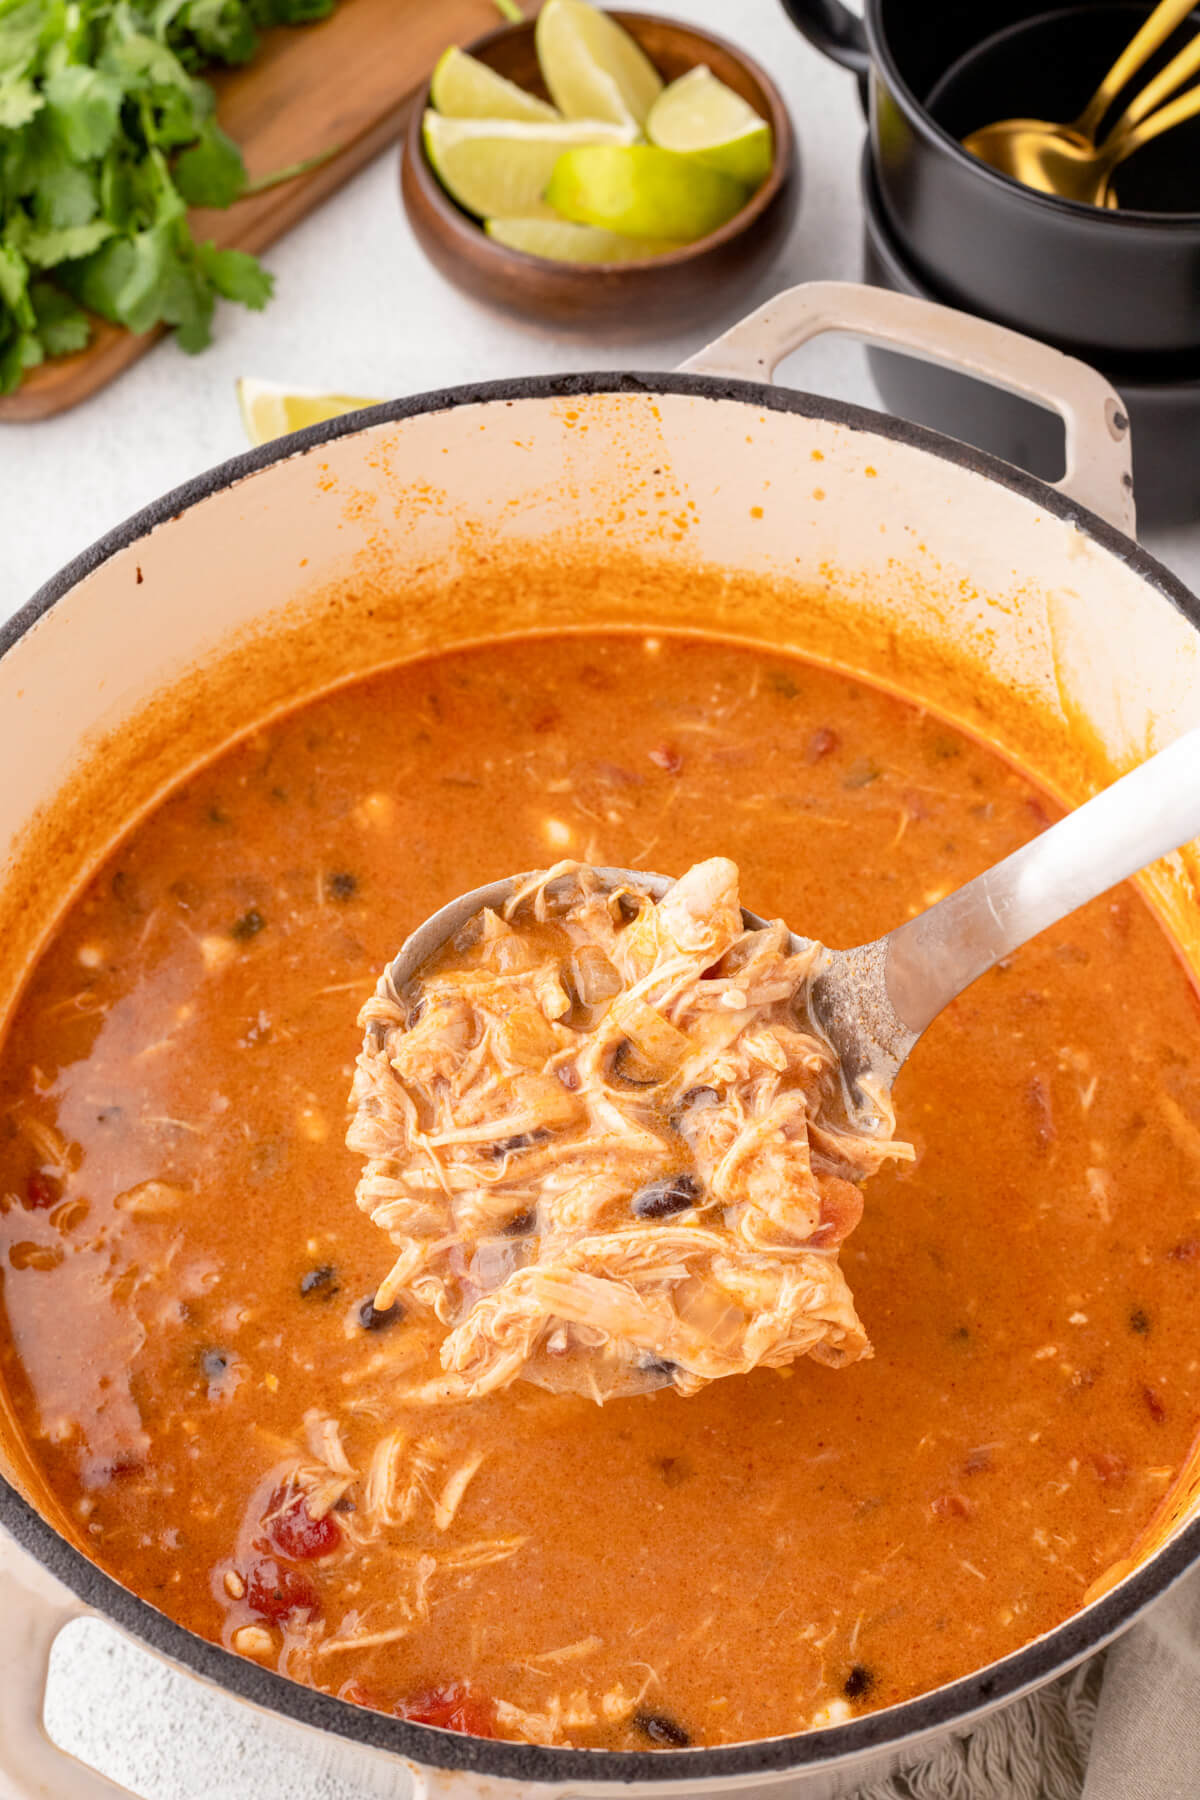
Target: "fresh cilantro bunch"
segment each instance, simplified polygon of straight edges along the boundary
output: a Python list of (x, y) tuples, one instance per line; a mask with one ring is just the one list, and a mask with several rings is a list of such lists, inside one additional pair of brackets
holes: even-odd
[(163, 322), (175, 326), (182, 348), (195, 352), (208, 344), (218, 295), (260, 309), (271, 295), (272, 280), (253, 256), (194, 240), (185, 215), (189, 206), (226, 207), (248, 190), (239, 148), (215, 123), (213, 90), (195, 71), (214, 62), (239, 63), (251, 58), (263, 26), (314, 20), (329, 13), (336, 0), (0, 0), (0, 393), (9, 392), (44, 358), (83, 348), (91, 335), (86, 309), (140, 334)]

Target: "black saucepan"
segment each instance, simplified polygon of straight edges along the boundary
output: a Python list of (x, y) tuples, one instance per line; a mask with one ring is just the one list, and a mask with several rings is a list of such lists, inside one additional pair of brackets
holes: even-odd
[[(861, 22), (837, 0), (782, 0), (791, 19), (816, 47), (858, 75), (868, 111), (870, 153), (883, 214), (907, 263), (947, 301), (1101, 360), (1124, 356), (1200, 352), (1200, 120), (1167, 136), (1128, 163), (1117, 185), (1122, 207), (1113, 213), (1039, 194), (984, 165), (961, 147), (961, 137), (975, 127), (1012, 115), (1068, 120), (1077, 116), (1113, 60), (1151, 9), (1149, 5), (1080, 0), (1065, 7), (1037, 0), (867, 0)], [(1197, 28), (1190, 20), (1146, 68), (1155, 71)]]

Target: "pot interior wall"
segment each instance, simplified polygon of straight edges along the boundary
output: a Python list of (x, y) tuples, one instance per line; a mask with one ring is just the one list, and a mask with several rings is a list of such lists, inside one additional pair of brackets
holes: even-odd
[[(505, 633), (596, 625), (710, 631), (801, 650), (894, 686), (990, 738), (1074, 803), (1200, 719), (1200, 635), (1167, 598), (1115, 556), (1034, 502), (927, 450), (857, 425), (722, 397), (681, 381), (682, 391), (527, 392), (379, 422), (224, 485), (120, 550), (60, 597), (0, 662), (0, 845), (0, 1018), (12, 1005), (29, 959), (64, 902), (117, 835), (182, 772), (258, 721), (332, 684), (396, 660)], [(1149, 884), (1185, 955), (1200, 967), (1200, 857), (1187, 852), (1157, 867)], [(33, 1478), (9, 1432), (0, 1466), (28, 1490)], [(1182, 1493), (1156, 1529), (1159, 1537), (1192, 1502)]]

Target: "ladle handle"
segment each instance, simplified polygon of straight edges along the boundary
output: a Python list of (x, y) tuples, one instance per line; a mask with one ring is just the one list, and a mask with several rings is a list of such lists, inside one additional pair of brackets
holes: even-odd
[(1008, 953), (1120, 881), (1200, 834), (1200, 728), (1194, 728), (1008, 857), (889, 935), (886, 968), (888, 995), (903, 1025), (920, 1033), (959, 992)]
[(1094, 140), (1097, 130), (1117, 96), (1142, 66), (1185, 20), (1195, 4), (1195, 0), (1162, 0), (1111, 67), (1076, 123), (1076, 127), (1083, 136)]

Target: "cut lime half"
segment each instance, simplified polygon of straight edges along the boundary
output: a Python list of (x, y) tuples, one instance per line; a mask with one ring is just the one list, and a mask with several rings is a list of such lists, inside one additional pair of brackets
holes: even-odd
[(626, 144), (633, 133), (630, 127), (594, 120), (566, 120), (549, 123), (530, 123), (509, 120), (448, 118), (428, 109), (423, 120), (423, 140), (430, 164), (453, 199), (467, 211), (479, 217), (554, 217), (542, 198), (562, 151), (573, 147), (599, 145), (614, 147)]
[(689, 242), (716, 230), (737, 212), (746, 199), (746, 189), (732, 178), (682, 155), (651, 145), (591, 146), (565, 150), (556, 163), (546, 191), (546, 201), (565, 218), (629, 235)]
[(663, 85), (660, 75), (629, 33), (606, 14), (580, 0), (545, 0), (536, 22), (535, 43), (543, 80), (564, 117), (603, 119), (642, 127)]
[(743, 183), (749, 189), (757, 188), (770, 172), (773, 150), (771, 127), (743, 98), (715, 77), (706, 65), (698, 65), (664, 89), (652, 107), (644, 128), (651, 143), (690, 157)]
[(488, 236), (507, 247), (548, 260), (577, 264), (608, 264), (643, 260), (682, 247), (677, 240), (631, 236), (588, 225), (557, 219), (513, 218), (488, 220), (485, 228)]
[(372, 398), (319, 392), (314, 390), (292, 388), (253, 377), (244, 377), (237, 381), (237, 397), (245, 431), (252, 444), (259, 445), (306, 427), (376, 403)]
[(555, 108), (499, 74), (487, 65), (456, 47), (450, 47), (440, 58), (433, 72), (430, 95), (434, 108), (445, 117), (477, 119), (504, 119), (546, 123), (558, 121), (561, 117)]

